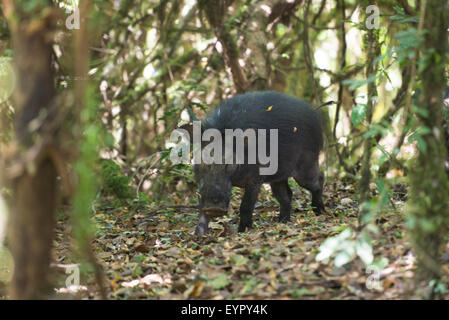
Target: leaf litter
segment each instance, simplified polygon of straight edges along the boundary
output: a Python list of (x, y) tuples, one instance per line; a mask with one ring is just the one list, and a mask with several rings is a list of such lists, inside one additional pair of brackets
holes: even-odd
[[(377, 219), (379, 234), (373, 241), (372, 257), (377, 264), (381, 260), (383, 269), (367, 268), (360, 258), (340, 257), (342, 263), (317, 261), (320, 246), (326, 239), (352, 227), (356, 230), (358, 213), (355, 197), (354, 184), (340, 182), (327, 187), (325, 194), (328, 212), (316, 216), (308, 205), (309, 195), (295, 187), (291, 223), (278, 224), (278, 205), (267, 192), (262, 192), (254, 213), (254, 228), (244, 233), (237, 233), (238, 207), (241, 193), (237, 192), (232, 202), (232, 211), (224, 217), (210, 223), (210, 235), (197, 237), (193, 233), (197, 220), (197, 212), (191, 205), (172, 209), (154, 207), (149, 213), (133, 212), (126, 208), (112, 208), (103, 212), (98, 210), (94, 217), (97, 227), (97, 235), (93, 245), (96, 256), (104, 270), (109, 298), (114, 299), (375, 299), (401, 299), (413, 297), (412, 282), (415, 261), (410, 245), (407, 241), (402, 214), (403, 201), (398, 200), (394, 210), (383, 211)], [(60, 263), (76, 263), (71, 253), (71, 239), (68, 219), (58, 219), (55, 259)], [(78, 298), (99, 298), (92, 271), (81, 280), (88, 289), (78, 293)], [(63, 287), (63, 279), (59, 284)]]

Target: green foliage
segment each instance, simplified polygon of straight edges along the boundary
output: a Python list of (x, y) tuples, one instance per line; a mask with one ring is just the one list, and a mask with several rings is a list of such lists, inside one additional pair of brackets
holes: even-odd
[[(386, 210), (390, 202), (391, 192), (387, 183), (382, 179), (377, 179), (376, 183), (378, 195), (370, 200), (363, 203), (360, 210), (365, 213), (362, 217), (361, 225), (365, 226), (360, 232), (356, 232), (349, 227), (338, 228), (337, 230), (338, 234), (325, 240), (321, 245), (316, 260), (326, 263), (333, 259), (335, 267), (340, 267), (350, 262), (358, 257), (363, 261), (366, 266), (379, 266), (379, 260), (374, 260), (372, 235), (376, 235), (380, 232), (374, 223), (379, 214)], [(383, 258), (382, 264), (386, 264)]]
[(213, 289), (218, 290), (223, 288), (230, 284), (230, 283), (227, 278), (226, 274), (220, 274), (215, 278), (213, 279), (208, 281), (207, 284), (213, 288)]
[(354, 79), (347, 79), (341, 82), (344, 83), (342, 84), (349, 85), (349, 90), (353, 91), (360, 87), (361, 87), (369, 83), (375, 82), (377, 77), (376, 75), (371, 75), (371, 76), (367, 78), (362, 80)]
[(303, 296), (308, 295), (313, 295), (313, 291), (312, 293), (311, 290), (310, 290), (306, 288), (299, 288), (301, 289), (297, 289), (292, 292), (292, 298), (295, 299), (301, 299)]
[(422, 33), (419, 37), (417, 30), (413, 27), (404, 31), (398, 32), (395, 37), (400, 44), (392, 49), (396, 53), (396, 58), (401, 65), (408, 63), (415, 57), (415, 49), (422, 47), (423, 35)]
[(103, 184), (104, 192), (108, 195), (112, 195), (122, 200), (132, 198), (132, 190), (130, 186), (130, 178), (123, 174), (121, 167), (117, 163), (112, 160), (103, 160), (102, 163), (101, 172), (103, 180)]
[(368, 138), (378, 136), (385, 137), (391, 130), (392, 132), (392, 127), (390, 123), (385, 120), (381, 121), (382, 122), (372, 124), (369, 128), (363, 135), (364, 138)]
[(97, 173), (95, 169), (98, 159), (98, 153), (99, 149), (102, 145), (103, 129), (102, 125), (96, 121), (97, 109), (98, 105), (93, 92), (93, 86), (88, 86), (86, 95), (87, 105), (86, 109), (82, 110), (80, 118), (83, 131), (82, 135), (82, 139), (79, 145), (80, 151), (80, 157), (75, 164), (75, 168), (78, 175), (78, 179), (79, 183), (75, 195), (73, 203), (73, 214), (75, 225), (74, 231), (76, 240), (83, 246), (86, 240), (91, 238), (94, 233), (93, 225), (90, 221), (92, 204), (96, 196), (98, 187), (97, 182)]
[(367, 231), (364, 231), (358, 234), (354, 232), (351, 228), (347, 228), (337, 235), (326, 239), (321, 245), (319, 249), (319, 253), (316, 257), (316, 260), (327, 264), (332, 257), (336, 267), (340, 267), (350, 262), (358, 256), (365, 264), (367, 266), (373, 262), (374, 258), (373, 254), (372, 241), (371, 237)]
[(389, 187), (385, 181), (381, 179), (377, 179), (376, 182), (377, 189), (379, 196), (379, 203), (381, 207), (381, 208), (385, 208), (388, 204), (390, 202), (391, 194)]
[(151, 201), (147, 194), (143, 193), (144, 192), (139, 192), (138, 196), (132, 199), (131, 202), (131, 207), (137, 212), (145, 210), (147, 208)]
[(366, 104), (357, 104), (353, 109), (351, 115), (351, 121), (354, 126), (356, 126), (361, 123), (364, 119), (366, 115)]
[[(412, 104), (411, 109), (413, 113), (417, 114), (422, 117), (425, 118), (427, 118), (429, 115), (429, 110), (418, 106), (414, 104)], [(417, 98), (415, 97), (414, 97), (415, 99)]]
[(391, 192), (386, 182), (382, 179), (376, 179), (376, 185), (378, 193), (378, 196), (370, 199), (370, 200), (363, 203), (361, 208), (365, 213), (361, 222), (362, 224), (367, 225), (370, 223), (374, 222), (377, 217), (385, 210), (386, 210), (388, 205), (390, 201), (390, 196)]
[(280, 23), (278, 24), (277, 25), (276, 32), (276, 36), (280, 38), (284, 36), (287, 30), (287, 28), (284, 24)]
[(429, 134), (431, 133), (431, 129), (425, 126), (419, 126), (410, 136), (408, 139), (409, 142), (417, 141), (417, 146), (420, 151), (424, 153), (427, 151), (427, 145), (425, 139), (424, 141), (424, 136)]
[(439, 279), (432, 279), (429, 283), (429, 285), (432, 289), (434, 293), (439, 294), (444, 294), (448, 291), (447, 288), (447, 284), (443, 281)]
[(34, 10), (44, 8), (50, 5), (52, 3), (48, 0), (21, 0), (17, 1), (17, 6), (26, 12), (30, 12)]
[(420, 22), (419, 21), (419, 17), (414, 16), (410, 16), (406, 14), (403, 8), (398, 6), (394, 6), (394, 10), (398, 13), (395, 15), (390, 16), (390, 19), (395, 21), (400, 24), (413, 22), (414, 23)]
[(445, 129), (447, 134), (449, 134), (449, 110), (448, 108), (444, 108), (443, 112), (444, 118), (444, 120), (446, 124)]

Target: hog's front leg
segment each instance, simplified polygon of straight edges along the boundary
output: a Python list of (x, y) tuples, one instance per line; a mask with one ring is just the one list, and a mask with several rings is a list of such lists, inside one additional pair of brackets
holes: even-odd
[(209, 218), (201, 212), (200, 212), (198, 225), (197, 226), (195, 230), (195, 235), (204, 235), (208, 233), (208, 228)]
[(256, 185), (252, 185), (245, 187), (245, 191), (240, 207), (240, 220), (238, 230), (238, 232), (244, 232), (248, 227), (248, 229), (252, 228), (252, 215), (258, 196), (260, 189), (260, 184)]

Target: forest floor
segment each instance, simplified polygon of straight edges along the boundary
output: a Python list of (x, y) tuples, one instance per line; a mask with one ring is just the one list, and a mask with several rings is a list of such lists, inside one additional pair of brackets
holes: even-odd
[[(357, 228), (358, 205), (354, 200), (355, 184), (341, 182), (326, 187), (325, 196), (328, 212), (317, 216), (306, 205), (311, 197), (297, 187), (293, 189), (294, 195), (291, 223), (277, 224), (278, 204), (265, 192), (261, 195), (254, 214), (254, 228), (244, 233), (236, 233), (240, 191), (236, 191), (232, 204), (233, 212), (210, 224), (211, 235), (196, 238), (193, 233), (197, 220), (197, 211), (193, 205), (179, 205), (179, 199), (173, 199), (177, 205), (161, 205), (142, 212), (134, 212), (126, 208), (106, 207), (96, 211), (97, 235), (93, 245), (98, 260), (104, 269), (107, 280), (106, 286), (108, 298), (115, 299), (395, 299), (418, 298), (413, 290), (414, 263), (415, 259), (406, 236), (403, 211), (406, 191), (394, 194), (392, 201), (395, 208), (382, 213), (377, 220), (379, 232), (374, 241), (374, 258), (388, 258), (387, 266), (376, 274), (366, 268), (363, 262), (358, 258), (342, 267), (335, 267), (332, 260), (328, 263), (316, 262), (316, 256), (323, 241), (349, 226)], [(71, 245), (69, 219), (65, 216), (58, 219), (55, 259), (59, 266), (76, 263), (70, 253)], [(98, 291), (92, 271), (81, 271), (81, 289), (74, 295), (78, 298), (98, 298)], [(59, 279), (60, 292), (64, 292), (66, 274)], [(367, 283), (377, 280), (377, 288), (367, 289)]]

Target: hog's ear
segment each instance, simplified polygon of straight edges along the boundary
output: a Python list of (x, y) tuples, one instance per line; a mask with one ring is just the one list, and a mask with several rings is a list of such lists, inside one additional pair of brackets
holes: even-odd
[(192, 144), (193, 138), (193, 125), (192, 123), (188, 123), (183, 125), (176, 129), (181, 129), (186, 130), (189, 134), (189, 139)]

